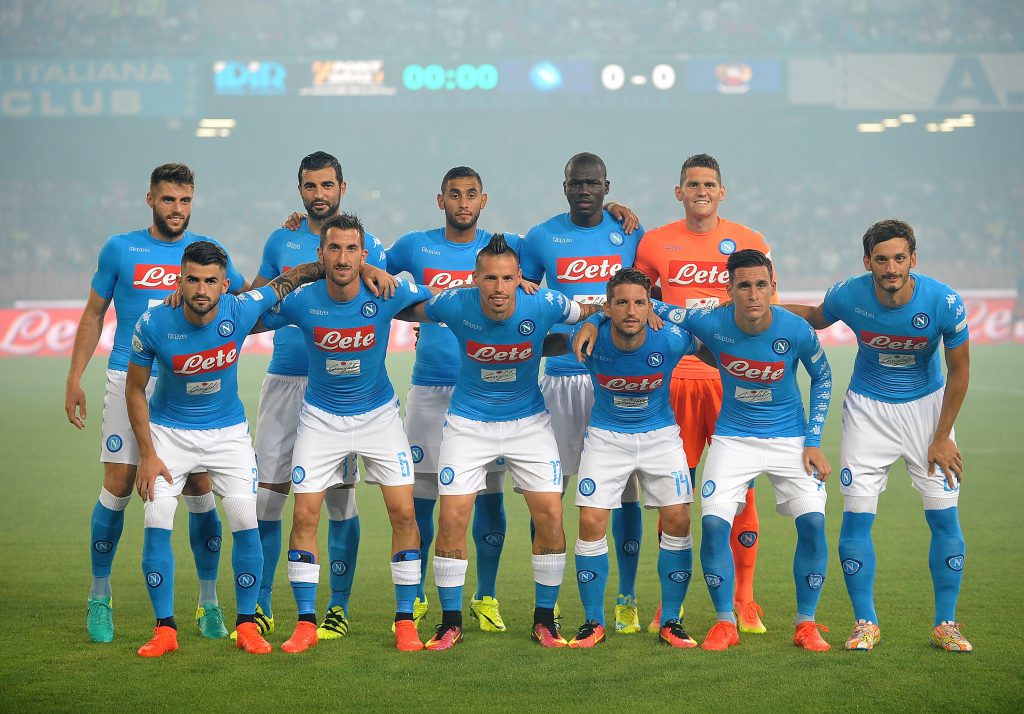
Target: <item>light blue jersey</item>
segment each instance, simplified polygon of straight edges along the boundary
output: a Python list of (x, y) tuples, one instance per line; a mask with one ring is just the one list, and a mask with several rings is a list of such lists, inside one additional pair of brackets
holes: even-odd
[(238, 395), (237, 360), (244, 341), (255, 324), (278, 301), (273, 287), (266, 286), (237, 296), (226, 294), (220, 297), (215, 318), (201, 328), (188, 321), (183, 310), (159, 305), (144, 312), (137, 322), (130, 341), (131, 346), (130, 363), (150, 368), (155, 362), (160, 365), (161, 374), (149, 403), (151, 423), (187, 430), (222, 428), (242, 423), (246, 418), (243, 405)]
[[(772, 305), (772, 324), (759, 335), (749, 335), (741, 330), (735, 321), (735, 306), (684, 311), (653, 301), (660, 316), (675, 323), (683, 312), (681, 325), (706, 345), (718, 362), (723, 388), (723, 401), (715, 429), (715, 435), (767, 438), (805, 436), (805, 446), (819, 446), (831, 396), (831, 370), (814, 330), (806, 321), (778, 306)], [(797, 362), (802, 363), (811, 377), (810, 398), (811, 418), (806, 419), (796, 374)]]
[[(577, 302), (603, 304), (607, 282), (620, 268), (633, 266), (638, 244), (646, 231), (640, 226), (631, 234), (624, 233), (619, 222), (604, 210), (601, 224), (592, 228), (576, 226), (567, 213), (556, 216), (532, 228), (525, 237), (521, 255), (521, 267), (525, 278), (538, 281), (545, 277), (548, 288), (557, 290)], [(586, 370), (572, 354), (546, 359), (545, 370), (546, 375), (561, 376), (587, 374)], [(575, 333), (575, 328), (556, 326), (552, 331)]]
[[(320, 236), (309, 231), (308, 220), (304, 219), (296, 231), (280, 228), (271, 233), (265, 244), (258, 274), (268, 280), (272, 280), (291, 268), (304, 263), (316, 262)], [(274, 347), (268, 370), (270, 374), (297, 376), (305, 376), (308, 371), (306, 352), (300, 332), (295, 327), (282, 327), (274, 333)], [(385, 270), (386, 259), (383, 245), (376, 237), (366, 232), (364, 242), (367, 252), (366, 263)]]
[(940, 342), (952, 350), (968, 340), (969, 334), (965, 307), (959, 294), (946, 285), (926, 276), (913, 273), (914, 289), (912, 300), (896, 309), (880, 304), (875, 294), (873, 277), (870, 273), (836, 283), (826, 294), (822, 308), (825, 318), (831, 322), (842, 320), (857, 336), (858, 350), (849, 387), (851, 391), (876, 400), (891, 403), (901, 403), (915, 400), (939, 390), (944, 384), (938, 352)]
[[(91, 281), (91, 288), (103, 299), (112, 299), (117, 320), (114, 342), (108, 362), (109, 370), (127, 371), (133, 330), (138, 319), (148, 308), (158, 305), (175, 290), (179, 279), (182, 255), (186, 246), (197, 241), (207, 241), (221, 245), (209, 237), (186, 231), (178, 240), (171, 242), (155, 239), (147, 228), (115, 235), (106, 240), (100, 251), (97, 269)], [(230, 288), (237, 291), (245, 284), (245, 278), (235, 269), (229, 255), (227, 269)]]
[(392, 318), (404, 308), (427, 299), (431, 294), (426, 288), (399, 279), (395, 295), (387, 300), (373, 296), (360, 281), (358, 294), (350, 301), (337, 302), (328, 294), (326, 281), (322, 280), (302, 286), (286, 297), (275, 310), (264, 317), (263, 324), (273, 330), (285, 325), (294, 325), (299, 328), (309, 368), (309, 377), (304, 399), (310, 404), (334, 415), (349, 416), (365, 413), (390, 402), (396, 397), (385, 367), (386, 348), (389, 340)]
[(586, 361), (594, 387), (595, 399), (589, 422), (590, 426), (623, 433), (637, 433), (646, 432), (677, 424), (669, 399), (669, 384), (673, 368), (684, 355), (694, 354), (697, 350), (697, 343), (689, 333), (676, 325), (667, 325), (657, 332), (647, 325), (644, 344), (633, 352), (623, 352), (612, 341), (610, 320), (601, 325), (591, 356)]
[[(477, 253), (489, 243), (493, 234), (477, 228), (475, 239), (468, 243), (457, 243), (446, 240), (444, 227), (430, 230), (410, 232), (400, 237), (387, 251), (387, 271), (393, 274), (409, 272), (414, 282), (444, 290), (471, 284)], [(421, 328), (411, 380), (411, 384), (423, 386), (451, 386), (455, 384), (460, 362), (458, 341), (446, 325), (435, 323), (424, 323)], [(522, 240), (517, 234), (505, 233), (505, 238), (510, 248), (519, 253)]]
[(475, 420), (489, 422), (519, 419), (543, 412), (545, 407), (538, 380), (544, 338), (553, 325), (569, 318), (572, 311), (572, 302), (561, 293), (543, 288), (531, 296), (518, 289), (515, 296), (516, 306), (511, 316), (499, 322), (484, 316), (479, 288), (463, 288), (446, 291), (432, 298), (426, 307), (427, 316), (432, 320), (447, 323), (458, 340), (460, 355), (460, 367), (449, 410), (453, 414)]

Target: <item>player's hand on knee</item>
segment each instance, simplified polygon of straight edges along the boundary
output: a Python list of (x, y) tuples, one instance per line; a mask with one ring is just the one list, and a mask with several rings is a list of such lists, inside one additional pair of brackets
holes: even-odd
[(831, 473), (831, 467), (822, 450), (818, 447), (804, 447), (803, 460), (805, 471), (808, 475), (814, 476), (823, 483), (826, 482)]
[(596, 340), (598, 331), (596, 327), (590, 323), (583, 323), (573, 339), (572, 349), (580, 362), (584, 362), (586, 358), (590, 356), (593, 350), (594, 342)]
[(170, 485), (174, 482), (172, 477), (163, 461), (157, 456), (140, 458), (136, 475), (136, 487), (139, 494), (144, 500), (153, 501), (156, 480), (161, 474)]
[(928, 476), (936, 476), (936, 466), (942, 468), (942, 475), (950, 489), (956, 489), (958, 484), (962, 479), (963, 465), (961, 453), (956, 445), (949, 436), (940, 438), (936, 437), (929, 446), (928, 453)]
[(295, 232), (300, 226), (302, 221), (307, 217), (304, 213), (294, 212), (282, 222), (282, 227)]
[(66, 414), (70, 423), (79, 429), (83, 429), (85, 425), (85, 420), (87, 416), (86, 403), (86, 396), (80, 385), (69, 385), (66, 390), (65, 407)]
[(180, 282), (179, 282), (174, 292), (166, 297), (163, 302), (164, 305), (173, 309), (179, 308), (183, 301)]
[(538, 284), (523, 278), (520, 282), (520, 286), (527, 295), (535, 295), (540, 288)]
[(621, 224), (623, 231), (627, 234), (632, 234), (639, 226), (639, 220), (636, 214), (628, 207), (615, 202), (609, 202), (604, 207), (612, 216), (616, 220)]

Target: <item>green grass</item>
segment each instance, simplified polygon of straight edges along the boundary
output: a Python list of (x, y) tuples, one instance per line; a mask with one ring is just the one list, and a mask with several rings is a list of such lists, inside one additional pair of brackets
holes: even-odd
[[(1024, 391), (1015, 375), (1024, 354), (1018, 346), (975, 348), (971, 391), (957, 428), (967, 467), (961, 507), (968, 556), (959, 616), (978, 651), (969, 656), (950, 655), (928, 645), (933, 596), (927, 565), (928, 534), (919, 500), (901, 465), (895, 468), (874, 531), (878, 554), (877, 604), (884, 635), (882, 646), (871, 654), (807, 654), (791, 646), (794, 597), (791, 567), (795, 536), (791, 521), (773, 513), (770, 485), (762, 478), (758, 487), (762, 534), (755, 589), (770, 631), (765, 636), (744, 636), (742, 646), (724, 653), (678, 652), (658, 645), (653, 635), (613, 636), (597, 652), (542, 651), (528, 640), (533, 593), (528, 553), (528, 519), (521, 497), (508, 493), (509, 532), (497, 586), (509, 632), (493, 636), (469, 629), (465, 644), (448, 654), (399, 654), (392, 649), (388, 625), (394, 601), (387, 560), (390, 537), (377, 488), (358, 486), (363, 539), (353, 600), (352, 633), (344, 640), (324, 643), (303, 656), (286, 656), (277, 649), (294, 625), (295, 609), (282, 564), (277, 576), (275, 652), (269, 657), (247, 657), (223, 641), (202, 641), (191, 622), (197, 586), (187, 542), (187, 517), (179, 507), (175, 536), (177, 604), (181, 651), (153, 662), (136, 657), (135, 649), (151, 635), (152, 615), (140, 569), (142, 509), (137, 499), (130, 505), (112, 579), (117, 633), (112, 645), (90, 644), (84, 629), (84, 605), (89, 582), (87, 529), (101, 480), (98, 459), (103, 363), (95, 359), (84, 381), (91, 409), (86, 432), (75, 432), (61, 411), (66, 360), (4, 359), (0, 388), (7, 409), (0, 444), (6, 456), (0, 522), (0, 691), (0, 710), (41, 711), (285, 710), (316, 707), (346, 710), (448, 707), (500, 711), (548, 708), (612, 710), (923, 710), (1021, 711), (1024, 707), (1020, 641), (1016, 619), (1024, 600), (1020, 515), (1024, 492), (1019, 470), (1024, 458), (1021, 405)], [(835, 551), (843, 504), (833, 481), (828, 509), (830, 560), (818, 620), (833, 629), (827, 639), (839, 649), (853, 622)], [(653, 516), (648, 516), (640, 575), (641, 618), (645, 624), (658, 600)], [(853, 352), (830, 350), (837, 384), (825, 442), (825, 451), (837, 469), (840, 403)], [(695, 573), (686, 603), (688, 629), (700, 639), (714, 615), (705, 585)], [(253, 416), (266, 358), (244, 356), (240, 378), (249, 414)], [(568, 629), (583, 620), (570, 558), (560, 600)], [(225, 540), (219, 596), (233, 617), (228, 536)], [(397, 355), (391, 365), (397, 392), (405, 394), (410, 364), (407, 355)], [(575, 508), (565, 508), (568, 543), (575, 539)], [(436, 621), (436, 593), (431, 576), (428, 591)], [(320, 590), (322, 610), (328, 591), (325, 574)]]

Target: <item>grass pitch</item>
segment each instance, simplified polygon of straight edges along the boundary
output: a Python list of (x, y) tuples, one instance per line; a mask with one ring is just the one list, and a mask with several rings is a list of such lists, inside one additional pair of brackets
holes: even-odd
[[(1024, 559), (1019, 537), (1024, 485), (1018, 472), (1024, 459), (1023, 388), (1015, 377), (1024, 352), (1019, 346), (975, 347), (971, 390), (956, 429), (968, 470), (960, 506), (968, 557), (958, 615), (977, 652), (954, 656), (931, 648), (932, 595), (927, 563), (928, 535), (919, 500), (901, 464), (895, 467), (873, 531), (878, 553), (877, 603), (884, 641), (873, 653), (846, 653), (841, 649), (853, 619), (836, 553), (842, 503), (833, 479), (828, 507), (829, 567), (817, 620), (833, 629), (826, 638), (835, 648), (827, 654), (808, 654), (791, 646), (794, 593), (791, 564), (796, 535), (791, 520), (774, 514), (771, 487), (764, 478), (757, 485), (762, 534), (755, 587), (769, 633), (742, 636), (742, 645), (725, 653), (674, 651), (658, 645), (655, 635), (611, 636), (597, 651), (543, 651), (529, 641), (533, 590), (528, 547), (528, 517), (522, 499), (509, 492), (506, 504), (509, 528), (497, 589), (509, 631), (497, 636), (476, 631), (467, 611), (466, 643), (449, 653), (400, 654), (393, 650), (388, 628), (394, 600), (388, 563), (389, 528), (376, 487), (358, 486), (362, 544), (352, 604), (351, 634), (343, 640), (323, 643), (305, 655), (287, 656), (278, 649), (295, 624), (295, 608), (281, 560), (276, 586), (274, 653), (266, 657), (245, 656), (226, 641), (202, 640), (191, 621), (198, 587), (188, 545), (185, 509), (179, 507), (174, 538), (180, 650), (156, 661), (138, 658), (134, 650), (151, 636), (152, 614), (141, 574), (142, 507), (137, 498), (130, 504), (113, 574), (116, 638), (111, 645), (90, 644), (84, 628), (85, 601), (89, 583), (88, 536), (90, 515), (102, 478), (97, 461), (104, 359), (95, 359), (84, 380), (90, 408), (87, 431), (78, 434), (61, 411), (66, 359), (4, 359), (0, 385), (6, 407), (0, 442), (4, 455), (5, 496), (0, 507), (0, 691), (0, 711), (182, 711), (461, 709), (468, 711), (559, 710), (822, 711), (1024, 710), (1024, 680), (1017, 617), (1024, 602)], [(840, 405), (854, 352), (835, 348), (829, 352), (837, 382), (823, 448), (837, 472)], [(648, 515), (638, 585), (644, 624), (658, 602), (654, 515)], [(697, 560), (686, 604), (688, 630), (700, 640), (713, 621), (713, 611)], [(267, 358), (247, 354), (241, 361), (240, 383), (252, 417)], [(583, 620), (570, 555), (560, 601), (567, 630)], [(227, 533), (221, 567), (220, 600), (229, 619), (234, 617)], [(398, 394), (406, 392), (412, 356), (395, 355), (390, 368)], [(566, 528), (570, 552), (576, 531), (576, 512), (567, 497)], [(439, 615), (432, 577), (428, 575), (429, 623)], [(617, 577), (613, 557), (608, 599), (610, 617)], [(320, 588), (320, 613), (328, 596), (325, 573)], [(695, 551), (699, 546), (699, 517), (695, 510)], [(466, 591), (475, 584), (472, 561)]]

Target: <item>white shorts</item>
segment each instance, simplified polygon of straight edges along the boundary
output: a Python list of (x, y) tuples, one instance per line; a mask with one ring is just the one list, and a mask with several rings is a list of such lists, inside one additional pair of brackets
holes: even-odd
[[(137, 465), (139, 460), (138, 446), (128, 418), (125, 396), (125, 389), (127, 372), (107, 369), (101, 432), (102, 436), (100, 462)], [(155, 388), (156, 378), (151, 377), (147, 386), (146, 393), (147, 400), (151, 397)]]
[(940, 390), (914, 401), (896, 404), (881, 402), (850, 391), (846, 392), (843, 408), (840, 460), (840, 489), (843, 496), (876, 497), (886, 490), (890, 466), (902, 456), (914, 486), (924, 498), (948, 500), (950, 508), (958, 503), (959, 487), (950, 489), (940, 468), (936, 468), (936, 475), (929, 477), (927, 453), (938, 422), (944, 390)]
[(355, 484), (359, 474), (353, 474), (343, 469), (346, 458), (353, 454), (362, 455), (366, 474), (366, 481), (384, 486), (413, 486), (412, 466), (407, 438), (402, 426), (397, 400), (362, 414), (350, 416), (335, 415), (303, 402), (300, 411), (291, 472), (292, 489), (297, 493), (313, 493), (325, 491), (333, 486)]
[(652, 508), (691, 503), (693, 498), (686, 458), (680, 438), (678, 426), (673, 425), (642, 433), (625, 433), (590, 427), (586, 433), (577, 487), (576, 505), (596, 508), (613, 509), (621, 506), (622, 496), (631, 475), (636, 472), (643, 490), (645, 507)]
[(448, 414), (443, 427), (440, 449), (438, 478), (440, 496), (474, 494), (484, 489), (487, 463), (499, 458), (504, 458), (516, 491), (563, 493), (562, 473), (549, 413), (545, 411), (525, 418), (493, 422), (484, 422)]
[(594, 402), (593, 382), (588, 374), (563, 376), (543, 376), (540, 385), (546, 407), (551, 415), (551, 421), (564, 474), (571, 476), (579, 473), (580, 463), (585, 434)]
[(765, 438), (721, 436), (714, 435), (712, 439), (702, 474), (701, 505), (705, 516), (710, 511), (730, 521), (737, 511), (743, 507), (750, 482), (761, 473), (766, 473), (775, 490), (776, 510), (781, 514), (795, 517), (811, 512), (824, 513), (827, 496), (824, 483), (805, 472), (803, 465), (804, 437)]
[[(433, 500), (438, 499), (437, 466), (443, 425), (454, 389), (454, 386), (433, 386), (411, 385), (406, 402), (405, 429), (409, 439), (415, 477), (415, 497)], [(502, 458), (487, 464), (487, 492), (502, 492), (505, 463)]]
[(221, 496), (251, 500), (256, 500), (257, 467), (247, 422), (228, 427), (199, 430), (179, 429), (151, 423), (151, 433), (156, 453), (165, 464), (173, 478), (173, 483), (169, 485), (161, 475), (157, 477), (154, 489), (154, 496), (179, 496), (189, 472), (207, 471), (211, 478), (214, 492)]

